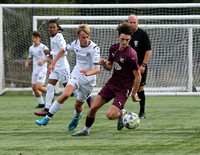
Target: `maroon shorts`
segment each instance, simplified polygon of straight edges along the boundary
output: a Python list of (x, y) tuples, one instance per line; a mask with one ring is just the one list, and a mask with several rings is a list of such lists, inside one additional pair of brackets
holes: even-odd
[(112, 84), (111, 85), (108, 81), (98, 94), (99, 95), (105, 99), (107, 104), (107, 102), (111, 101), (110, 100), (114, 98), (114, 100), (112, 104), (113, 105), (114, 105), (120, 109), (122, 109), (124, 107), (125, 103), (127, 100), (132, 90), (132, 88), (120, 88), (115, 86), (117, 85)]

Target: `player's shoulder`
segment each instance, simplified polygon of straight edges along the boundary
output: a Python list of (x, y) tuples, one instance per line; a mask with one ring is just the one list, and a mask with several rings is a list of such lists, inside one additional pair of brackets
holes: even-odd
[(63, 33), (58, 33), (55, 35), (55, 39), (64, 39), (63, 35), (61, 34)]
[(89, 45), (91, 49), (95, 51), (99, 51), (100, 49), (97, 44), (90, 40), (90, 45)]
[(73, 41), (68, 44), (68, 46), (78, 46), (80, 44), (79, 39), (77, 39)]
[(34, 44), (32, 44), (29, 48), (29, 50), (33, 48), (34, 46)]
[(127, 55), (132, 56), (138, 55), (137, 54), (137, 53), (129, 44), (127, 47), (127, 53), (126, 51)]
[(42, 43), (41, 42), (39, 46), (42, 47), (47, 46), (45, 45)]
[(115, 50), (119, 48), (119, 43), (115, 43), (117, 44), (113, 44), (110, 46), (110, 50)]

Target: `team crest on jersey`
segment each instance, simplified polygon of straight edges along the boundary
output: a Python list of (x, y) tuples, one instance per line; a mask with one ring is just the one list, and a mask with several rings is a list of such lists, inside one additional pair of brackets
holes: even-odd
[(41, 49), (40, 51), (39, 49), (39, 53), (42, 53)]
[(136, 39), (134, 42), (134, 46), (137, 47), (138, 45), (138, 41)]
[(121, 70), (121, 66), (117, 63), (115, 63), (114, 68), (117, 70)]
[(88, 52), (87, 51), (86, 56), (90, 56), (90, 53)]
[(125, 59), (124, 61), (124, 58), (120, 58), (120, 62), (123, 63), (124, 63)]

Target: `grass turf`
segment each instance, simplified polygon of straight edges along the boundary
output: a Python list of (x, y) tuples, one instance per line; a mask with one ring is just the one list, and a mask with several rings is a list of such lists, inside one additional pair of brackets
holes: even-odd
[[(106, 117), (106, 112), (111, 103), (111, 102), (102, 107), (98, 112), (95, 122), (92, 127), (90, 135), (85, 137), (72, 137), (71, 134), (75, 132), (83, 129), (85, 121), (86, 114), (88, 110), (86, 103), (82, 118), (79, 122), (78, 127), (73, 131), (68, 131), (67, 128), (69, 123), (73, 117), (75, 97), (71, 97), (64, 105), (59, 112), (57, 112), (47, 126), (38, 126), (33, 122), (37, 119), (43, 118), (34, 115), (33, 112), (43, 110), (41, 109), (33, 109), (36, 105), (36, 98), (32, 96), (0, 96), (0, 154), (32, 154), (37, 155), (41, 154), (52, 155), (66, 154), (75, 155), (79, 154), (83, 155), (104, 154), (104, 155), (111, 154), (119, 155), (138, 154), (200, 154), (200, 125), (199, 123), (200, 97), (196, 96), (166, 97), (146, 97), (146, 113), (147, 117), (145, 120), (141, 120), (140, 125), (136, 130), (129, 130), (124, 128), (120, 131), (116, 130), (117, 120), (108, 120)], [(139, 109), (139, 103), (133, 103), (130, 97), (125, 107), (128, 112), (133, 112), (138, 113)]]

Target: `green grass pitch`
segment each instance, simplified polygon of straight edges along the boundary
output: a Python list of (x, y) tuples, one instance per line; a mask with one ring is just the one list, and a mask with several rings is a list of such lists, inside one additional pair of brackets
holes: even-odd
[[(129, 130), (124, 128), (120, 131), (116, 130), (117, 120), (108, 120), (106, 117), (106, 112), (111, 103), (110, 102), (104, 106), (98, 111), (96, 119), (89, 136), (83, 137), (72, 137), (71, 134), (75, 132), (83, 129), (85, 123), (85, 119), (88, 109), (88, 107), (85, 103), (84, 108), (83, 116), (79, 123), (78, 127), (73, 131), (68, 131), (67, 128), (69, 123), (73, 117), (75, 97), (71, 97), (64, 105), (60, 111), (56, 113), (47, 126), (37, 126), (34, 121), (41, 118), (32, 114), (36, 111), (40, 111), (42, 109), (33, 109), (37, 105), (36, 98), (32, 96), (0, 96), (0, 154), (27, 155), (66, 155), (101, 155), (116, 155), (149, 154), (155, 155), (160, 154), (186, 154), (200, 154), (200, 98), (199, 96), (149, 97), (146, 98), (146, 113), (147, 117), (145, 120), (141, 120), (140, 125), (136, 130)], [(128, 112), (133, 112), (138, 113), (139, 109), (139, 103), (133, 103), (129, 97), (125, 107)]]

